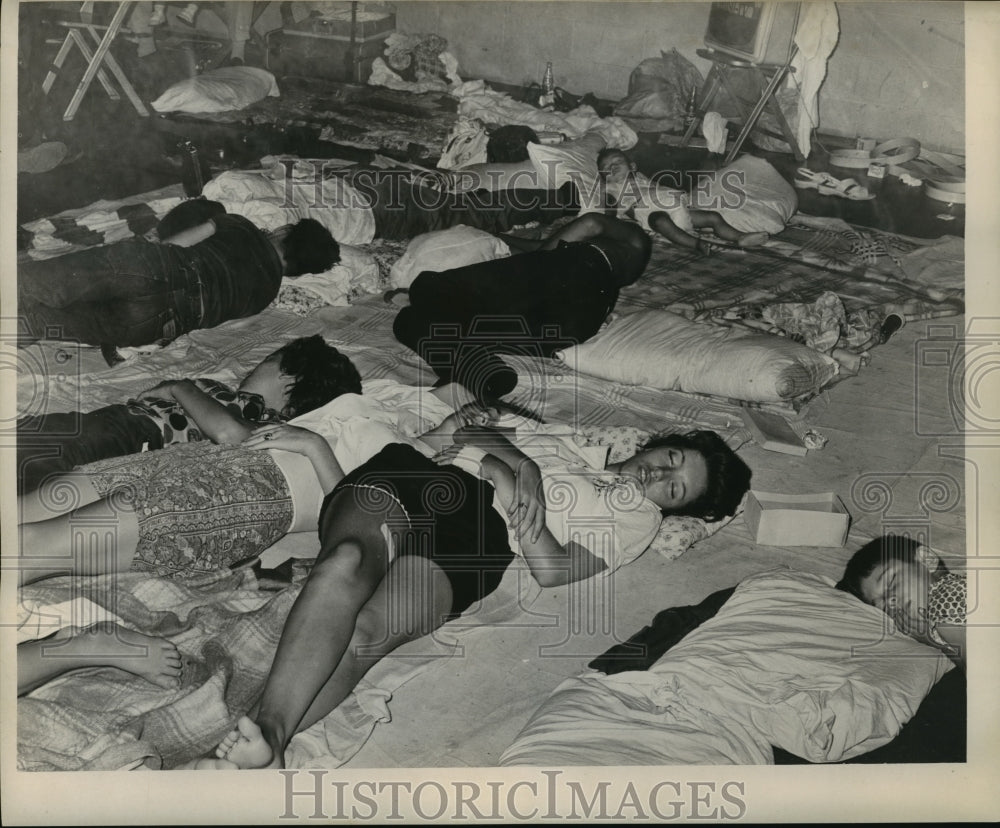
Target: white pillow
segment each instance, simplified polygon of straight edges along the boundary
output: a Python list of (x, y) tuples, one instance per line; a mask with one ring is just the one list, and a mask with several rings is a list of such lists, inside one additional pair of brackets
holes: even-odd
[(410, 241), (404, 253), (390, 269), (390, 284), (396, 288), (407, 288), (418, 274), (424, 271), (438, 272), (511, 255), (507, 244), (497, 237), (485, 231), (463, 225), (458, 225), (446, 230), (429, 232), (417, 236)]
[(556, 145), (530, 143), (527, 147), (528, 153), (538, 176), (540, 189), (556, 190), (571, 180), (577, 187), (582, 203), (587, 204), (591, 195), (596, 192), (598, 181), (597, 156), (607, 143), (604, 137), (592, 130), (579, 139)]
[[(798, 203), (796, 191), (768, 161), (749, 155), (745, 155), (720, 170), (717, 176), (711, 177), (708, 189), (708, 209), (719, 212), (723, 219), (740, 232), (766, 232), (772, 234), (781, 232), (797, 209)], [(704, 194), (696, 191), (693, 195), (697, 206)]]
[(783, 337), (693, 322), (667, 311), (647, 310), (619, 318), (589, 341), (559, 352), (556, 357), (578, 371), (612, 381), (664, 389), (708, 394), (753, 402), (780, 402), (818, 391), (838, 373), (838, 363), (829, 357)]
[(254, 67), (239, 66), (218, 68), (175, 83), (150, 104), (158, 112), (214, 113), (241, 109), (267, 96), (280, 96), (274, 75), (266, 70)]
[(271, 170), (226, 170), (205, 184), (202, 193), (207, 199), (221, 202), (228, 212), (243, 216), (265, 231), (269, 231), (304, 218), (312, 218), (325, 226), (339, 243), (357, 245), (372, 242), (375, 230), (374, 217), (367, 200), (339, 177), (324, 179), (319, 187), (311, 180), (286, 180), (282, 171), (276, 168)]

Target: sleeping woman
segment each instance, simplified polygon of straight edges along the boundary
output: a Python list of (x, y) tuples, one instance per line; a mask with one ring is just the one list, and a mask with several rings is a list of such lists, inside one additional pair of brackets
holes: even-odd
[[(392, 444), (342, 479), (327, 494), (319, 520), (321, 551), (288, 617), (259, 704), (218, 747), (217, 756), (242, 768), (283, 766), (285, 749), (294, 734), (314, 724), (339, 705), (375, 663), (403, 644), (430, 633), (495, 590), (517, 549), (538, 583), (545, 587), (562, 585), (613, 569), (637, 557), (651, 542), (663, 514), (693, 514), (712, 519), (732, 513), (749, 484), (750, 471), (714, 432), (701, 432), (664, 438), (623, 462), (599, 469), (540, 467), (496, 428), (473, 423), (454, 428), (469, 412), (465, 409), (422, 438), (425, 444), (441, 450), (431, 458), (410, 445)], [(575, 523), (558, 510), (545, 510), (544, 497), (553, 487), (573, 486), (577, 517), (582, 509), (591, 513)], [(298, 438), (288, 426), (264, 427), (249, 444), (261, 446), (267, 433), (277, 433), (271, 444), (292, 447)], [(471, 463), (478, 473), (473, 475), (456, 464)]]
[[(600, 470), (577, 467), (543, 471), (497, 429), (483, 425), (485, 414), (467, 407), (412, 444), (392, 443), (346, 475), (325, 436), (301, 427), (274, 424), (256, 429), (241, 445), (180, 444), (158, 451), (88, 464), (22, 500), (20, 571), (24, 583), (60, 574), (94, 575), (137, 568), (168, 576), (219, 569), (258, 555), (286, 533), (320, 527), (321, 552), (288, 619), (259, 710), (221, 750), (235, 764), (251, 767), (280, 761), (289, 738), (336, 707), (374, 663), (401, 644), (428, 633), (493, 591), (513, 557), (511, 534), (539, 584), (550, 587), (616, 568), (640, 555), (656, 533), (662, 513), (692, 514), (715, 520), (733, 512), (749, 484), (750, 471), (714, 432), (665, 437), (622, 463)], [(594, 525), (575, 526), (558, 510), (545, 510), (545, 489), (570, 482), (598, 516), (604, 517), (616, 543), (591, 550), (578, 537)], [(462, 447), (483, 446), (475, 457), (459, 456)], [(319, 630), (329, 643), (322, 653), (314, 651)], [(260, 734), (265, 746), (249, 745), (245, 733)], [(473, 463), (477, 476), (451, 463)], [(100, 540), (80, 544), (85, 534)]]

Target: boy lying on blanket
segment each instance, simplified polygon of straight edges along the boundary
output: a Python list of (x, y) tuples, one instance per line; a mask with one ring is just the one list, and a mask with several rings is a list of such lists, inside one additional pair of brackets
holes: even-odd
[(866, 545), (851, 559), (839, 584), (815, 575), (782, 568), (752, 575), (736, 587), (713, 593), (699, 605), (662, 610), (645, 628), (589, 663), (593, 671), (567, 680), (550, 695), (500, 759), (505, 765), (670, 764), (757, 764), (811, 762), (928, 760), (929, 755), (953, 762), (964, 750), (964, 740), (943, 734), (949, 745), (947, 758), (926, 735), (937, 723), (914, 714), (946, 710), (947, 731), (957, 724), (948, 707), (962, 707), (964, 683), (961, 671), (949, 671), (947, 656), (958, 661), (962, 651), (945, 641), (960, 642), (964, 623), (963, 579), (934, 560), (931, 567), (921, 563), (916, 542), (887, 535)]
[(712, 245), (696, 232), (703, 229), (711, 230), (717, 238), (742, 248), (758, 246), (768, 240), (768, 232), (742, 232), (728, 223), (719, 211), (706, 209), (697, 209), (691, 206), (691, 198), (686, 192), (656, 183), (637, 171), (634, 163), (619, 149), (605, 149), (598, 154), (597, 163), (608, 204), (614, 206), (619, 217), (632, 217), (646, 229), (662, 236), (671, 242), (695, 250), (705, 256), (712, 251)]
[(318, 408), (345, 393), (361, 393), (361, 377), (349, 359), (324, 341), (320, 334), (291, 341), (268, 356), (247, 375), (235, 390), (209, 378), (164, 381), (125, 403), (112, 404), (89, 412), (62, 412), (21, 418), (17, 424), (18, 440), (17, 447), (18, 477), (21, 494), (36, 490), (46, 478), (66, 472), (82, 464), (176, 444), (206, 439), (219, 443), (240, 443), (258, 425), (287, 420)]

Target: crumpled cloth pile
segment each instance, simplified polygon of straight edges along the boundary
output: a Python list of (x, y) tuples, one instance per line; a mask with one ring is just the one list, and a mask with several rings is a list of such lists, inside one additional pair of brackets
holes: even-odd
[(761, 312), (761, 319), (777, 328), (786, 335), (818, 351), (836, 356), (835, 349), (857, 354), (881, 343), (881, 327), (885, 316), (876, 310), (862, 309), (847, 313), (839, 296), (827, 290), (812, 303), (777, 303), (764, 306)]
[(436, 34), (409, 34), (394, 32), (386, 38), (384, 56), (374, 59), (368, 84), (417, 93), (435, 91), (446, 92), (463, 82), (457, 72), (458, 63), (453, 54), (447, 51), (448, 43), (446, 39)]

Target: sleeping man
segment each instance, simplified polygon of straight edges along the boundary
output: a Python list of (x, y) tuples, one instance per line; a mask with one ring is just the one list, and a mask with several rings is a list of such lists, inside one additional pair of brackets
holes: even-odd
[(427, 361), (442, 382), (458, 382), (479, 399), (495, 400), (513, 391), (518, 381), (517, 374), (497, 356), (504, 353), (549, 358), (558, 351), (593, 337), (615, 305), (620, 288), (636, 282), (648, 263), (651, 247), (649, 238), (636, 224), (597, 214), (591, 214), (575, 219), (529, 252), (441, 272), (424, 272), (418, 275), (409, 288), (409, 306), (401, 309), (393, 325), (396, 338)]
[(282, 278), (326, 271), (340, 260), (339, 244), (327, 229), (309, 218), (265, 232), (246, 218), (220, 210), (196, 226), (181, 222), (182, 230), (155, 243), (143, 238), (132, 238), (19, 265), (17, 285), (18, 310), (24, 327), (19, 331), (18, 346), (43, 338), (83, 343), (109, 349), (169, 342), (185, 333), (260, 313), (276, 298)]

